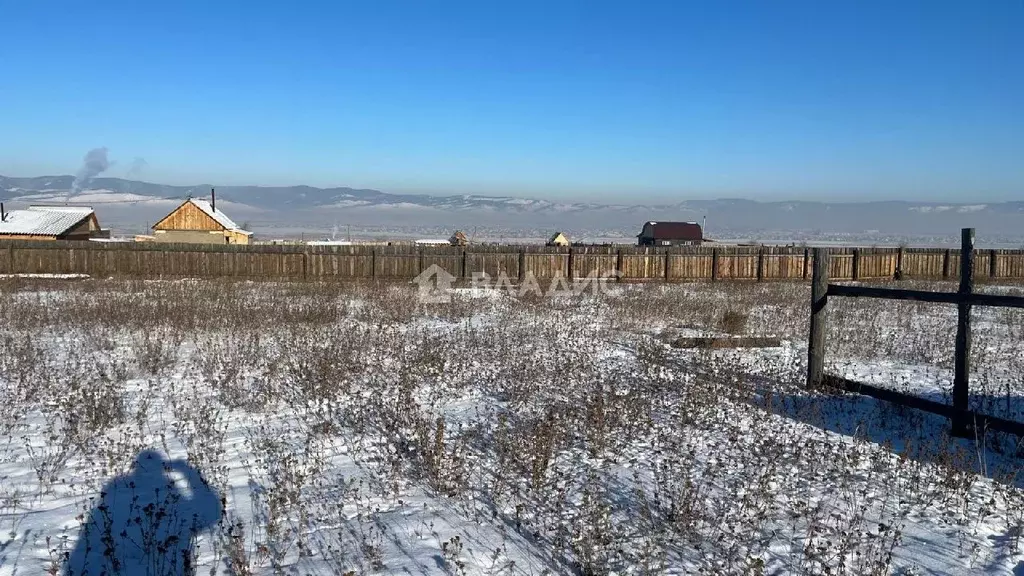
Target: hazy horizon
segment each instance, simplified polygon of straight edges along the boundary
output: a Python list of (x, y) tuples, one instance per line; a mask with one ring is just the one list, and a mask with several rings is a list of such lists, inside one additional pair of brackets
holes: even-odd
[[(344, 184), (319, 186), (299, 181), (291, 183), (270, 184), (240, 181), (244, 183), (189, 181), (165, 181), (143, 176), (118, 175), (116, 170), (110, 169), (93, 179), (111, 178), (148, 184), (181, 187), (196, 187), (293, 188), (306, 186), (319, 189), (347, 188), (358, 190), (372, 190), (393, 195), (408, 194), (428, 196), (460, 196), (505, 197), (542, 200), (557, 202), (592, 202), (602, 204), (634, 205), (639, 204), (670, 204), (688, 201), (743, 200), (762, 203), (811, 202), (839, 204), (850, 204), (876, 202), (906, 202), (928, 204), (995, 204), (1024, 199), (1024, 189), (1019, 196), (1005, 199), (992, 199), (977, 197), (950, 200), (904, 197), (880, 198), (855, 194), (838, 196), (806, 195), (746, 196), (741, 193), (717, 193), (711, 192), (688, 194), (681, 192), (668, 195), (651, 194), (642, 196), (644, 191), (634, 189), (620, 196), (610, 195), (597, 198), (590, 196), (575, 197), (562, 194), (540, 191), (536, 193), (482, 193), (460, 192), (443, 189), (408, 189), (394, 188), (384, 189), (379, 187)], [(74, 177), (73, 173), (19, 174), (0, 172), (0, 177), (33, 179), (38, 178), (49, 178)], [(90, 178), (84, 189), (97, 189)]]

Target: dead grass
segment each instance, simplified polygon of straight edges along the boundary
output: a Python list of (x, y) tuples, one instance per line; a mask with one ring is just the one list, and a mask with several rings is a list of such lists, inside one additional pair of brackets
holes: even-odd
[[(770, 355), (746, 364), (736, 351), (670, 349), (655, 336), (672, 325), (801, 341), (806, 338), (808, 287), (791, 283), (616, 287), (614, 294), (568, 298), (456, 298), (445, 304), (418, 305), (413, 287), (396, 284), (281, 284), (85, 281), (68, 284), (0, 281), (0, 368), (4, 432), (21, 439), (43, 488), (78, 477), (84, 463), (102, 461), (105, 474), (123, 467), (141, 447), (162, 441), (150, 428), (158, 413), (213, 485), (227, 494), (232, 450), (247, 453), (243, 466), (257, 486), (250, 522), (225, 517), (212, 547), (234, 574), (286, 572), (305, 558), (322, 558), (335, 573), (387, 571), (391, 534), (383, 532), (384, 504), (397, 506), (415, 492), (442, 499), (459, 518), (494, 528), (550, 561), (549, 572), (605, 573), (641, 567), (651, 574), (673, 569), (716, 574), (885, 574), (895, 569), (907, 519), (923, 515), (960, 534), (977, 567), (987, 560), (969, 545), (980, 520), (996, 510), (1020, 510), (1024, 499), (1011, 480), (995, 491), (991, 505), (969, 497), (977, 482), (977, 453), (954, 459), (938, 442), (902, 459), (863, 440), (872, 417), (854, 413), (846, 420), (861, 423), (861, 442), (807, 428), (807, 422), (825, 427), (847, 403), (802, 393), (803, 359)], [(834, 307), (828, 350), (831, 359), (882, 358), (946, 368), (952, 356), (947, 317), (922, 305), (847, 301)], [(1007, 393), (1007, 376), (983, 368), (1020, 360), (1009, 340), (1024, 333), (1022, 316), (1002, 313), (983, 317), (993, 328), (978, 331), (979, 389)], [(402, 528), (434, 540), (446, 571), (468, 572), (466, 535), (444, 535), (425, 523)], [(339, 444), (360, 469), (360, 478), (342, 477), (333, 470)], [(495, 573), (523, 573), (499, 547), (490, 554)], [(918, 423), (910, 420), (888, 439), (920, 443)], [(1006, 530), (1020, 534), (1024, 516), (1005, 513)], [(228, 438), (230, 424), (244, 419), (242, 440)]]

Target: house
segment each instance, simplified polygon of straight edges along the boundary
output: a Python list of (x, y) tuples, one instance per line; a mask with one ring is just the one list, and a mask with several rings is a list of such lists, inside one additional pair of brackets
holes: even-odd
[(162, 242), (193, 243), (207, 244), (211, 243), (228, 244), (250, 244), (252, 233), (242, 229), (216, 207), (215, 197), (210, 201), (203, 199), (190, 198), (153, 226), (155, 241)]
[(649, 221), (644, 224), (642, 231), (637, 237), (639, 246), (666, 246), (689, 245), (699, 245), (704, 242), (702, 226), (695, 222), (659, 222)]
[(86, 241), (95, 237), (109, 236), (109, 230), (101, 230), (94, 211), (91, 207), (73, 206), (32, 206), (23, 210), (5, 211), (0, 203), (0, 239), (43, 240), (77, 240)]
[(568, 239), (562, 232), (557, 232), (547, 241), (546, 246), (557, 246), (562, 247), (571, 245)]
[(463, 232), (458, 230), (449, 238), (449, 244), (453, 246), (465, 246), (469, 243), (467, 238)]

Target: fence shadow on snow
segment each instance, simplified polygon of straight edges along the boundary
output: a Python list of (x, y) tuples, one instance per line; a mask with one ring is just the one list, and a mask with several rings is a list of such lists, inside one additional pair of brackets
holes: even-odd
[[(949, 419), (942, 416), (853, 393), (799, 393), (762, 395), (767, 409), (776, 414), (826, 430), (887, 446), (895, 453), (916, 461), (952, 467), (1024, 488), (1024, 478), (1018, 473), (1024, 461), (1024, 449), (1014, 435), (990, 432), (978, 443), (973, 439), (952, 437)], [(1007, 397), (973, 394), (971, 398), (971, 407), (981, 413), (1017, 419), (1024, 413), (1024, 396), (1009, 396), (1009, 415), (1006, 415)], [(920, 393), (921, 398), (944, 404), (951, 403), (948, 395), (937, 393)]]

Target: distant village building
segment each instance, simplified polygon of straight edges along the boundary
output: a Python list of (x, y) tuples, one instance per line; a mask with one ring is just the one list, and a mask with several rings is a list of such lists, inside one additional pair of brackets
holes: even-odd
[(441, 245), (448, 246), (452, 244), (451, 240), (435, 239), (418, 239), (413, 243), (416, 245), (424, 246), (428, 245), (437, 246)]
[(249, 244), (253, 233), (242, 229), (208, 200), (191, 198), (182, 204), (152, 227), (154, 231), (154, 240), (160, 242), (192, 243)]
[(641, 232), (637, 237), (639, 246), (666, 246), (689, 245), (700, 245), (704, 241), (702, 228), (700, 224), (693, 222), (659, 222), (649, 221), (644, 224)]
[(449, 241), (450, 245), (455, 246), (466, 246), (468, 243), (468, 239), (462, 231), (457, 231), (450, 237)]
[(109, 237), (109, 230), (101, 229), (94, 211), (91, 207), (63, 206), (32, 206), (23, 210), (5, 211), (0, 203), (0, 239), (42, 240), (46, 241), (65, 240), (76, 240), (85, 241), (95, 238)]
[[(355, 244), (351, 241), (335, 240), (315, 240), (306, 242), (307, 245), (314, 246), (349, 246)], [(283, 240), (278, 242), (282, 244), (286, 243)], [(279, 241), (274, 241), (276, 243)]]
[(557, 246), (562, 247), (569, 246), (570, 242), (566, 236), (561, 232), (556, 232), (546, 243), (547, 246)]

